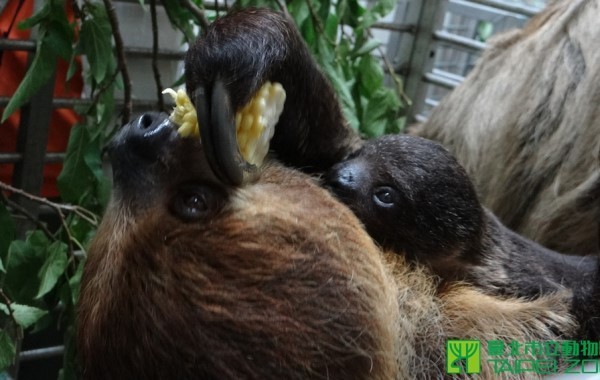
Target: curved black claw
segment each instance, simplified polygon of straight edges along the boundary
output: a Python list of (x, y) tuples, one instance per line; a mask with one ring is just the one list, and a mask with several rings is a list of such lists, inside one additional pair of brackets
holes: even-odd
[(208, 162), (217, 177), (226, 184), (237, 186), (254, 181), (258, 177), (259, 171), (256, 166), (248, 163), (241, 154), (237, 141), (235, 121), (235, 112), (232, 108), (229, 95), (222, 81), (218, 78), (213, 85), (211, 95), (205, 87), (200, 87), (193, 93), (193, 97), (197, 113), (200, 136)]

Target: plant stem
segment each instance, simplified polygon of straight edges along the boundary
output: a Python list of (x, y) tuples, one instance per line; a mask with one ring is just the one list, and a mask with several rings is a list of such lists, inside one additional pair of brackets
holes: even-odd
[(152, 66), (154, 74), (154, 77), (157, 89), (157, 106), (160, 111), (165, 111), (164, 106), (163, 96), (162, 94), (163, 86), (161, 82), (161, 77), (160, 72), (158, 66), (158, 51), (159, 47), (158, 38), (158, 28), (156, 10), (156, 0), (150, 0), (150, 8), (152, 27), (153, 39), (152, 62)]
[(124, 106), (122, 118), (122, 123), (123, 125), (127, 124), (131, 116), (132, 110), (132, 104), (131, 89), (132, 85), (127, 66), (124, 51), (124, 46), (116, 13), (112, 0), (103, 0), (106, 9), (113, 33), (113, 37), (115, 42), (115, 47), (117, 52), (118, 66), (122, 76), (124, 87)]
[(289, 11), (288, 13), (287, 7), (284, 1), (279, 0), (275, 0), (275, 1), (278, 5), (284, 14), (285, 14), (289, 16)]
[(36, 225), (36, 227), (43, 231), (47, 238), (51, 240), (57, 240), (53, 235), (48, 229), (39, 219), (35, 217), (27, 210), (17, 203), (10, 200), (0, 191), (0, 197), (3, 203), (4, 203), (13, 209), (13, 210), (22, 215), (28, 220)]
[(205, 16), (204, 11), (197, 6), (190, 0), (180, 0), (183, 7), (189, 10), (199, 23), (202, 29), (202, 34), (206, 33), (207, 29), (208, 29), (209, 23)]
[(0, 181), (0, 189), (14, 193), (22, 196), (33, 201), (46, 205), (50, 207), (59, 212), (65, 211), (72, 212), (78, 216), (85, 220), (93, 226), (98, 226), (98, 219), (96, 215), (92, 212), (80, 206), (65, 204), (56, 203), (51, 201), (46, 198), (36, 196), (14, 187)]

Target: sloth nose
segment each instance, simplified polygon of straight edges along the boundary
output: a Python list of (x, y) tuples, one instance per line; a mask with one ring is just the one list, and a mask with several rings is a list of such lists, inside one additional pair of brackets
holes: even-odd
[(152, 113), (144, 113), (123, 127), (117, 134), (107, 148), (113, 164), (126, 160), (141, 159), (145, 162), (153, 162), (157, 160), (166, 144), (170, 139), (171, 136), (175, 136), (176, 132), (167, 115), (163, 113), (150, 112)]
[(163, 146), (168, 141), (168, 137), (175, 134), (175, 130), (166, 113), (149, 112), (141, 115), (124, 128), (124, 143), (128, 148), (132, 149), (138, 154), (143, 157), (154, 160), (160, 153)]
[(147, 138), (151, 138), (162, 133), (166, 132), (165, 129), (172, 129), (169, 122), (168, 117), (165, 113), (149, 112), (141, 115), (131, 123), (132, 125), (132, 134), (139, 134), (143, 137)]
[(362, 175), (361, 165), (354, 162), (343, 162), (334, 166), (325, 176), (325, 184), (332, 189), (333, 192), (339, 195), (343, 195), (348, 192), (358, 190), (360, 179)]

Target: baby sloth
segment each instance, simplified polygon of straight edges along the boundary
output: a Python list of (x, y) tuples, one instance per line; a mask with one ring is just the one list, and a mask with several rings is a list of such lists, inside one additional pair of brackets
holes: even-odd
[(590, 300), (595, 287), (598, 259), (592, 256), (586, 257), (564, 255), (550, 250), (509, 230), (488, 210), (481, 205), (473, 186), (465, 171), (449, 152), (437, 143), (421, 138), (405, 135), (395, 135), (367, 141), (362, 148), (334, 167), (325, 176), (326, 185), (355, 212), (373, 238), (385, 248), (404, 254), (411, 259), (428, 265), (444, 280), (465, 280), (476, 284), (489, 293), (533, 298), (565, 288), (574, 290), (573, 310), (585, 317), (588, 312), (585, 299)]

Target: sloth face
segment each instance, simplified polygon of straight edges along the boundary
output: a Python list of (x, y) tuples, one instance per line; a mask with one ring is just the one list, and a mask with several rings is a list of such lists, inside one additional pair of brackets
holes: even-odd
[(325, 183), (339, 199), (348, 205), (365, 225), (371, 236), (383, 246), (425, 261), (437, 257), (464, 251), (480, 238), (482, 220), (482, 210), (473, 187), (464, 170), (444, 148), (433, 142), (420, 138), (403, 135), (382, 137), (365, 143), (364, 147), (333, 168), (325, 177)]

